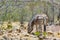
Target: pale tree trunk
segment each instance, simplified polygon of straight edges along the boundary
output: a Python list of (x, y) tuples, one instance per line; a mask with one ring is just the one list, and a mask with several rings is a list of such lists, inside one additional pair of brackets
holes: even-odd
[(25, 26), (22, 24), (24, 24), (23, 20), (23, 16), (24, 12), (23, 14), (24, 9), (22, 9), (21, 18), (21, 22), (20, 20), (21, 24), (21, 27)]
[[(24, 27), (24, 15), (25, 11), (24, 7), (25, 3), (22, 7), (21, 16), (21, 21), (20, 19), (21, 25), (21, 27)], [(23, 1), (23, 3), (24, 3), (24, 2)]]
[(23, 15), (21, 15), (22, 17), (21, 18), (21, 22), (20, 20), (21, 24), (21, 27), (23, 27)]
[(53, 0), (51, 0), (52, 4), (51, 3), (52, 14), (53, 16), (51, 21), (53, 25), (54, 23), (54, 4)]
[(59, 15), (58, 16), (59, 24), (60, 26), (60, 7), (59, 9)]

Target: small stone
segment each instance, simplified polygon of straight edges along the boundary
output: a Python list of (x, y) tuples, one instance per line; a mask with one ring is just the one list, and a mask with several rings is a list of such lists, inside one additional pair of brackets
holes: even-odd
[(11, 30), (9, 31), (8, 32), (8, 33), (12, 33), (12, 30)]
[(3, 36), (4, 40), (5, 40), (9, 39), (5, 36)]

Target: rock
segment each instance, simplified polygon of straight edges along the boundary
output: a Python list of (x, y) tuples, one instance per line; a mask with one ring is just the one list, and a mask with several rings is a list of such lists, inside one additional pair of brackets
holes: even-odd
[(3, 37), (4, 40), (8, 40), (8, 37), (4, 36)]
[(9, 30), (8, 33), (12, 33), (12, 30)]
[(16, 30), (19, 34), (21, 31), (20, 29), (16, 29)]
[(31, 36), (30, 40), (38, 40), (38, 38), (32, 38)]
[(21, 40), (29, 40), (29, 38), (27, 37), (22, 37)]
[(34, 35), (30, 35), (29, 39), (32, 40), (39, 40), (39, 38), (38, 37)]
[(0, 30), (0, 36), (2, 36), (4, 34), (3, 31)]

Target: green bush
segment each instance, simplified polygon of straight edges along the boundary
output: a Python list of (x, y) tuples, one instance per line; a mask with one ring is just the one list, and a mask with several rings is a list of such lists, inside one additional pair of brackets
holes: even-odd
[[(38, 36), (40, 35), (40, 32), (35, 32), (34, 34)], [(45, 32), (43, 32), (44, 37), (48, 34)]]
[(45, 32), (43, 32), (43, 35), (46, 36), (48, 34)]
[(12, 25), (8, 24), (7, 27), (9, 29), (13, 28), (12, 27)]
[(38, 36), (40, 35), (40, 32), (35, 32), (34, 34)]
[(8, 22), (7, 29), (11, 29), (12, 27), (11, 22)]

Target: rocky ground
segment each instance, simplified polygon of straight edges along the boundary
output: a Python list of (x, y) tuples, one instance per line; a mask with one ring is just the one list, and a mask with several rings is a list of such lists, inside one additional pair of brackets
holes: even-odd
[[(13, 23), (12, 25), (13, 25), (13, 28), (12, 29), (7, 29), (7, 30), (0, 30), (0, 40), (41, 40), (36, 35), (29, 34), (27, 33), (27, 24), (24, 25), (24, 27), (20, 27), (20, 24), (19, 23)], [(49, 35), (46, 36), (46, 38), (42, 40), (60, 40), (60, 37), (55, 36), (55, 35), (58, 35), (56, 34), (53, 36), (53, 34)], [(60, 28), (60, 26), (57, 26), (52, 28), (47, 27), (48, 29), (50, 29), (50, 32), (51, 32), (51, 30), (53, 30), (55, 28), (55, 30), (57, 30), (58, 32), (59, 28)], [(46, 30), (49, 31), (49, 30)], [(53, 31), (52, 31), (54, 33)], [(5, 25), (4, 25), (5, 26)], [(56, 27), (57, 27), (57, 28)], [(56, 32), (55, 32), (56, 33)], [(52, 35), (52, 36), (51, 36)]]
[(0, 40), (38, 40), (38, 36), (37, 38), (36, 36), (23, 33), (7, 33), (5, 34), (0, 36)]
[[(28, 25), (23, 26), (25, 27), (20, 27), (20, 25), (17, 21), (17, 23), (12, 23), (12, 26), (14, 26), (10, 29), (4, 30), (0, 30), (0, 40), (39, 40), (39, 39), (36, 35), (28, 34), (27, 32), (27, 28), (24, 28)], [(6, 24), (8, 23), (6, 23), (1, 27), (6, 27), (7, 25)]]

